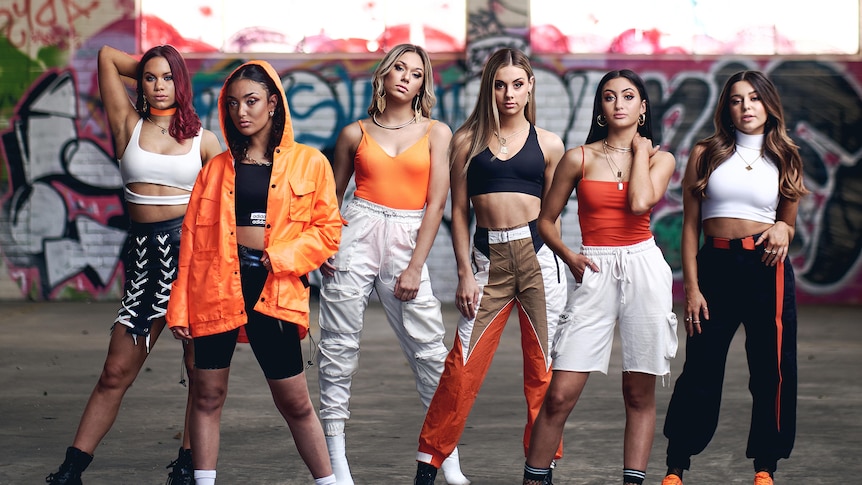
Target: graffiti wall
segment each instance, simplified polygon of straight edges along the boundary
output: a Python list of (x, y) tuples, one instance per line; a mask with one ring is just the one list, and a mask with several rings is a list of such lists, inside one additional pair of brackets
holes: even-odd
[[(120, 260), (128, 220), (122, 197), (122, 185), (96, 83), (95, 61), (98, 48), (106, 44), (134, 52), (138, 37), (133, 1), (65, 0), (14, 1), (11, 6), (0, 6), (0, 179), (0, 299), (117, 299), (123, 273)], [(675, 155), (678, 169), (665, 198), (653, 213), (653, 229), (668, 261), (680, 279), (681, 176), (693, 143), (711, 132), (712, 108), (725, 79), (740, 68), (765, 70), (779, 88), (792, 137), (801, 148), (810, 195), (801, 203), (792, 255), (802, 302), (862, 303), (862, 62), (746, 57), (696, 59), (637, 56), (590, 57), (543, 54), (533, 56), (536, 73), (538, 125), (560, 134), (568, 148), (574, 148), (587, 137), (596, 83), (608, 69), (633, 68), (647, 80), (658, 142)], [(298, 141), (331, 153), (340, 128), (365, 115), (370, 97), (369, 75), (380, 55), (360, 56), (268, 56), (283, 78)], [(478, 72), (487, 52), (506, 43), (529, 50), (525, 37), (492, 31), (483, 39), (469, 42), (465, 55), (435, 55), (434, 64), (438, 103), (434, 115), (454, 128), (462, 122), (478, 95)], [(236, 65), (253, 57), (245, 54), (188, 55), (193, 82), (195, 106), (206, 127), (219, 134), (216, 101), (224, 78)], [(438, 298), (451, 302), (457, 282), (446, 218), (428, 261)], [(563, 217), (564, 238), (570, 245), (580, 244), (576, 202), (573, 197)], [(166, 40), (180, 48), (195, 41), (174, 36)], [(86, 23), (87, 31), (75, 27)]]

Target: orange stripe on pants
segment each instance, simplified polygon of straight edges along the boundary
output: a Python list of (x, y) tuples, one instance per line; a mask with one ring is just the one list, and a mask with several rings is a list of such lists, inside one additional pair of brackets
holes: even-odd
[[(465, 427), (467, 418), (474, 404), (501, 338), (506, 323), (515, 304), (513, 299), (499, 311), (484, 330), (465, 363), (460, 339), (457, 335), (452, 349), (447, 357), (443, 374), (426, 416), (419, 440), (419, 453), (430, 455), (430, 463), (438, 468), (457, 445)], [(553, 372), (545, 366), (545, 356), (529, 318), (519, 304), (519, 316), (524, 364), (524, 392), (528, 407), (523, 443), (526, 456), (533, 424), (539, 411)], [(562, 457), (562, 442), (557, 451), (556, 458)]]

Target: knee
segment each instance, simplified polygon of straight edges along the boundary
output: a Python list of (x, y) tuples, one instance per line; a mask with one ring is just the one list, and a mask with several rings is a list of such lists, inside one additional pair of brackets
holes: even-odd
[(624, 386), (623, 393), (626, 408), (631, 411), (650, 411), (655, 409), (655, 397), (654, 386), (648, 388), (643, 386)]
[(567, 416), (571, 412), (575, 405), (577, 400), (577, 395), (552, 387), (550, 387), (546, 394), (543, 405), (546, 415), (551, 416)]
[(359, 344), (358, 335), (354, 338), (347, 336), (339, 336), (331, 335), (328, 337), (322, 337), (319, 345), (319, 372), (322, 376), (337, 377), (349, 377), (355, 375), (358, 370), (359, 362)]
[(227, 390), (224, 386), (204, 385), (198, 381), (192, 388), (193, 402), (193, 406), (196, 411), (206, 414), (211, 414), (220, 410), (225, 400)]
[(132, 383), (135, 373), (125, 364), (107, 360), (104, 365), (97, 386), (101, 391), (122, 390), (126, 390)]

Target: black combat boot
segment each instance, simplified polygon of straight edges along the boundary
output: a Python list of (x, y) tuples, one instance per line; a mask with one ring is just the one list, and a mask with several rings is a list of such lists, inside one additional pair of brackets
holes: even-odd
[(436, 477), (437, 472), (437, 468), (430, 464), (422, 462), (418, 462), (417, 471), (414, 482), (414, 485), (433, 485)]
[(170, 463), (166, 468), (172, 469), (167, 478), (166, 485), (194, 485), (194, 471), (192, 461), (192, 454), (191, 450), (184, 449), (180, 447), (177, 459)]
[(94, 457), (74, 447), (67, 447), (65, 460), (57, 472), (51, 474), (46, 477), (46, 483), (53, 485), (82, 485), (81, 475), (91, 462)]

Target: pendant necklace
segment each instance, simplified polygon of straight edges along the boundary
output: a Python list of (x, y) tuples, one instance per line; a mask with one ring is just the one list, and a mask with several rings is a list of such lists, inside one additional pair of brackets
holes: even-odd
[[(738, 149), (735, 150), (736, 153), (742, 160), (745, 164), (745, 169), (748, 171), (754, 170), (753, 169), (752, 165), (762, 158), (762, 155), (758, 155), (755, 159), (750, 162), (749, 162), (743, 157)], [(754, 148), (741, 145), (737, 144), (739, 146), (750, 149), (754, 149)]]
[[(619, 191), (623, 191), (623, 176), (622, 172), (616, 164), (612, 159), (607, 149), (610, 145), (603, 143), (603, 150), (609, 167), (614, 174), (618, 182), (617, 187)], [(625, 151), (624, 149), (621, 150)]]
[(515, 136), (520, 134), (527, 130), (531, 126), (529, 123), (526, 127), (520, 130), (505, 137), (500, 136), (497, 132), (494, 132), (500, 146), (500, 154), (504, 155), (508, 155), (508, 149), (507, 144), (508, 140)]
[(168, 128), (166, 128), (160, 125), (154, 121), (148, 116), (145, 118), (151, 123), (158, 127), (163, 135), (168, 133)]
[(399, 125), (387, 125), (380, 123), (376, 117), (376, 112), (372, 116), (373, 122), (378, 126), (385, 129), (392, 130), (397, 130), (405, 127), (416, 122), (416, 118), (414, 117), (410, 119), (410, 120)]

